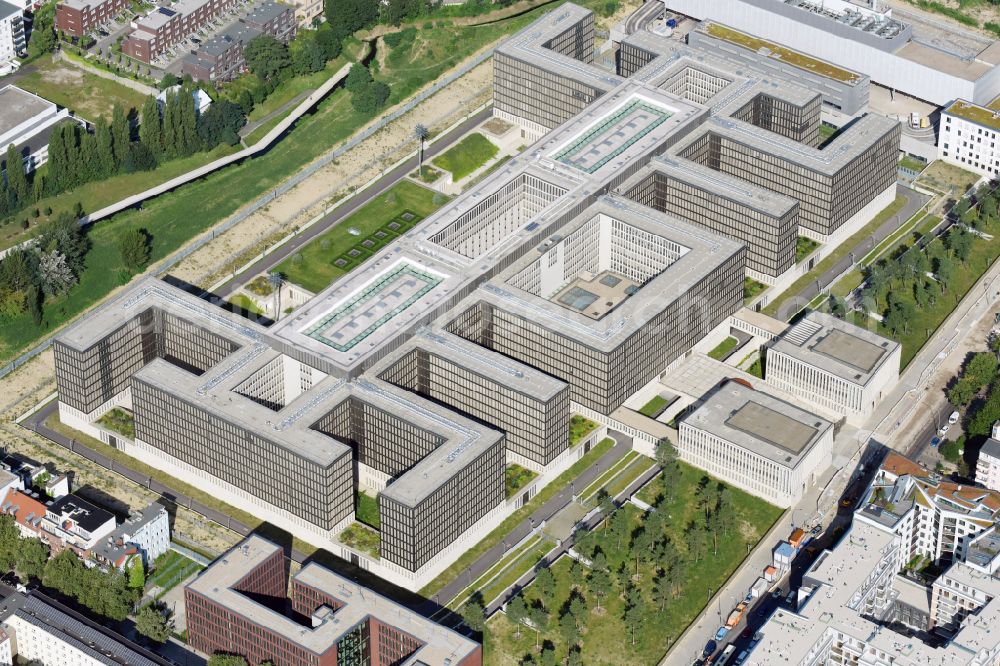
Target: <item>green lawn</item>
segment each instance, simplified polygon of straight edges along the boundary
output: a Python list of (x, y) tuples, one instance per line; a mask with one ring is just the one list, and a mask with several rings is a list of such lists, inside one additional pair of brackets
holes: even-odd
[(131, 413), (119, 407), (115, 407), (103, 415), (97, 420), (97, 424), (103, 427), (118, 433), (130, 439), (134, 439), (135, 433), (134, 419)]
[(30, 66), (34, 70), (18, 80), (17, 85), (46, 99), (73, 111), (79, 116), (92, 122), (102, 115), (110, 121), (114, 105), (119, 104), (127, 111), (132, 108), (139, 110), (146, 96), (141, 93), (114, 81), (100, 77), (64, 61), (55, 61), (52, 55), (46, 55), (33, 62)]
[[(798, 279), (776, 298), (763, 308), (762, 312), (770, 316), (776, 316), (786, 302), (795, 296), (809, 284), (813, 282), (828, 269), (849, 253), (859, 239), (869, 237), (887, 220), (900, 211), (906, 203), (906, 199), (898, 195), (895, 200), (879, 213), (866, 225), (853, 236), (842, 243), (810, 271)], [(788, 313), (790, 318), (795, 313)]]
[(258, 315), (263, 315), (263, 311), (260, 305), (248, 296), (244, 294), (237, 294), (229, 299), (229, 303), (238, 308), (250, 313)]
[[(405, 179), (353, 213), (330, 230), (315, 239), (277, 267), (289, 280), (314, 292), (320, 291), (370, 257), (387, 244), (404, 233), (446, 202), (445, 196)], [(359, 235), (352, 235), (348, 230), (354, 228)]]
[(356, 493), (356, 519), (361, 522), (375, 529), (380, 529), (380, 511), (377, 498), (360, 491)]
[(482, 166), (496, 155), (500, 151), (495, 145), (480, 133), (472, 133), (432, 161), (434, 165), (451, 173), (455, 183)]
[[(540, 491), (526, 504), (512, 514), (478, 543), (467, 551), (431, 583), (420, 590), (420, 595), (430, 598), (447, 584), (453, 580), (488, 550), (502, 541), (513, 528), (566, 486), (587, 468), (595, 463), (614, 447), (614, 441), (606, 437), (569, 468)], [(441, 603), (447, 603), (451, 599), (442, 599)]]
[(708, 356), (716, 360), (722, 361), (724, 359), (736, 348), (739, 342), (735, 337), (729, 336), (718, 345), (710, 351), (708, 352)]
[(598, 427), (598, 424), (577, 414), (571, 415), (569, 439), (571, 448), (581, 441), (585, 436)]
[[(552, 567), (556, 585), (551, 595), (544, 596), (531, 584), (523, 593), (529, 606), (539, 604), (549, 612), (549, 629), (541, 632), (541, 641), (550, 641), (555, 650), (556, 663), (563, 663), (568, 649), (558, 628), (559, 613), (568, 603), (574, 590), (586, 601), (585, 628), (581, 641), (583, 663), (590, 665), (657, 664), (670, 646), (706, 606), (709, 590), (716, 591), (741, 564), (747, 555), (747, 544), (756, 544), (781, 515), (783, 511), (737, 489), (729, 488), (733, 503), (733, 528), (717, 536), (717, 553), (710, 539), (707, 554), (697, 560), (688, 552), (689, 540), (684, 528), (698, 518), (698, 509), (692, 499), (699, 484), (707, 482), (710, 488), (717, 482), (695, 468), (682, 464), (679, 482), (671, 489), (671, 497), (659, 504), (658, 510), (667, 513), (666, 534), (678, 548), (677, 556), (687, 563), (672, 597), (662, 609), (652, 596), (654, 575), (652, 566), (644, 561), (639, 563), (639, 576), (630, 580), (638, 589), (642, 621), (636, 631), (636, 645), (632, 646), (631, 629), (623, 620), (626, 602), (621, 580), (614, 573), (612, 592), (600, 601), (589, 587), (586, 569), (574, 564), (570, 558), (563, 558)], [(497, 613), (487, 624), (484, 637), (484, 663), (499, 666), (517, 666), (527, 654), (532, 653), (536, 639), (534, 631), (524, 627), (519, 638), (505, 614)], [(637, 564), (628, 536), (619, 542), (610, 529), (601, 525), (579, 545), (584, 551), (597, 547), (604, 553), (611, 571), (624, 567), (634, 574)], [(636, 534), (642, 527), (645, 514), (631, 504), (618, 509), (627, 515), (628, 534)], [(664, 491), (658, 479), (647, 487), (644, 499), (653, 504)], [(599, 601), (603, 610), (596, 611)]]
[(147, 583), (159, 587), (156, 598), (160, 598), (168, 591), (182, 582), (195, 572), (200, 571), (203, 567), (196, 562), (172, 550), (171, 549), (157, 558)]
[(354, 548), (379, 560), (380, 554), (380, 536), (379, 532), (359, 522), (355, 522), (340, 533), (339, 538), (341, 542), (349, 547)]
[(763, 379), (766, 366), (765, 365), (765, 361), (763, 357), (758, 357), (754, 362), (747, 370), (748, 373), (759, 378)]
[(509, 498), (528, 485), (532, 480), (538, 476), (537, 473), (514, 463), (507, 464), (505, 472), (506, 478), (506, 496)]
[(640, 407), (638, 411), (645, 416), (655, 419), (670, 403), (667, 399), (660, 395), (656, 395), (641, 407)]
[(796, 243), (796, 263), (799, 263), (805, 259), (819, 247), (819, 243), (809, 238), (802, 236), (798, 236)]
[(922, 171), (927, 166), (927, 162), (912, 157), (908, 155), (904, 155), (899, 164), (900, 167), (917, 172)]
[(766, 289), (768, 286), (749, 277), (746, 277), (744, 283), (744, 303), (749, 302)]
[(555, 545), (554, 541), (547, 537), (542, 537), (541, 539), (530, 544), (508, 559), (505, 571), (495, 579), (478, 590), (484, 599), (488, 602), (494, 599), (537, 565), (545, 555), (549, 553)]

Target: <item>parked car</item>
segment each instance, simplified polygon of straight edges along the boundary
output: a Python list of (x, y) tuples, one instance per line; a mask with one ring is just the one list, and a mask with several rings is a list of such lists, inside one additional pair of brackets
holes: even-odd
[(813, 526), (811, 530), (810, 529), (811, 534), (816, 535), (820, 534), (822, 532), (823, 528), (821, 524), (816, 524), (818, 525)]
[(953, 424), (957, 423), (960, 418), (960, 413), (957, 411), (953, 411), (948, 419), (948, 424)]
[(947, 434), (950, 429), (951, 425), (950, 423), (946, 423), (938, 430), (938, 434), (939, 436), (943, 436)]
[(933, 437), (931, 441), (930, 442), (930, 446), (933, 448), (937, 448), (941, 441), (941, 437)]
[(721, 641), (729, 631), (729, 628), (723, 625), (719, 627), (715, 635), (714, 641)]
[(717, 648), (717, 643), (713, 640), (709, 640), (705, 647), (703, 651), (703, 656), (707, 658), (715, 652)]

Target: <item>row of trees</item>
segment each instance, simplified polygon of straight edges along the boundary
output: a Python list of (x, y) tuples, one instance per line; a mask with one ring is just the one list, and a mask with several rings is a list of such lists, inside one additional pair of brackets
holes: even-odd
[(75, 123), (64, 123), (57, 126), (49, 141), (49, 162), (40, 170), (26, 173), (20, 156), (11, 145), (6, 151), (7, 178), (0, 183), (0, 218), (8, 217), (48, 196), (60, 194), (83, 184), (120, 174), (151, 170), (165, 160), (188, 156), (200, 150), (208, 150), (223, 142), (232, 145), (239, 141), (238, 132), (246, 120), (242, 108), (230, 101), (221, 99), (199, 115), (195, 107), (192, 88), (184, 86), (174, 94), (169, 94), (162, 109), (155, 98), (149, 96), (143, 105), (137, 132), (133, 131), (136, 117), (134, 109), (128, 112), (116, 104), (110, 124), (102, 117), (97, 119), (91, 133)]
[(49, 547), (36, 538), (22, 536), (12, 516), (0, 516), (0, 565), (14, 571), (23, 582), (38, 581), (46, 587), (74, 600), (82, 606), (103, 617), (118, 621), (126, 618), (141, 595), (141, 587), (132, 587), (127, 576), (118, 570), (106, 572), (96, 567), (88, 568), (72, 550), (64, 550), (50, 559)]
[[(662, 469), (659, 481), (662, 492), (655, 500), (653, 510), (636, 517), (634, 508), (619, 507), (605, 494), (599, 499), (604, 520), (593, 532), (578, 534), (574, 549), (589, 566), (573, 560), (569, 589), (557, 594), (556, 578), (546, 565), (538, 569), (533, 584), (516, 594), (508, 603), (505, 611), (518, 639), (525, 628), (535, 633), (536, 654), (524, 656), (522, 664), (584, 663), (583, 639), (592, 616), (605, 617), (612, 607), (618, 612), (629, 642), (634, 647), (645, 630), (655, 633), (665, 626), (674, 611), (671, 602), (684, 592), (693, 568), (700, 562), (717, 554), (720, 544), (736, 532), (737, 516), (732, 493), (727, 487), (704, 476), (694, 488), (691, 499), (694, 512), (680, 534), (669, 512), (676, 513), (674, 493), (682, 486), (682, 473), (674, 446), (666, 439), (657, 448), (657, 459)], [(461, 608), (464, 620), (473, 629), (481, 632), (484, 626), (483, 598), (475, 596)]]

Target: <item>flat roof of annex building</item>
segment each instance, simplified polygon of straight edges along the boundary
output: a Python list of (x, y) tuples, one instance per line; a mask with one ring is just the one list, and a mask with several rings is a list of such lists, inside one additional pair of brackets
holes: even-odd
[(832, 424), (826, 420), (769, 394), (752, 389), (732, 380), (716, 390), (696, 409), (681, 421), (680, 427), (701, 430), (788, 468), (795, 468), (817, 442), (831, 430)]
[(369, 617), (413, 636), (424, 644), (402, 664), (443, 664), (450, 658), (453, 664), (480, 648), (479, 644), (441, 625), (435, 623), (372, 590), (343, 577), (316, 563), (309, 563), (292, 577), (295, 581), (324, 592), (345, 605), (333, 611), (317, 628), (306, 626), (256, 601), (233, 588), (250, 572), (281, 550), (279, 546), (257, 535), (251, 535), (202, 571), (185, 588), (272, 632), (317, 655), (336, 649), (337, 642), (343, 635)]
[(865, 386), (892, 356), (900, 343), (883, 338), (872, 332), (848, 323), (827, 314), (812, 310), (771, 344), (773, 350), (830, 373), (846, 381)]
[(558, 230), (560, 239), (568, 236), (596, 217), (603, 215), (676, 243), (687, 251), (602, 318), (596, 320), (541, 296), (537, 296), (509, 284), (509, 280), (539, 259), (541, 249), (530, 251), (474, 293), (470, 300), (486, 301), (501, 310), (516, 314), (534, 323), (600, 351), (610, 352), (676, 301), (685, 297), (691, 289), (729, 260), (745, 251), (744, 245), (667, 214), (661, 213), (616, 195), (604, 195)]
[[(22, 89), (14, 85), (7, 85), (0, 88), (0, 109), (4, 109), (0, 116), (0, 137), (25, 122), (56, 107), (54, 103)], [(4, 3), (0, 0), (0, 16), (4, 15)]]

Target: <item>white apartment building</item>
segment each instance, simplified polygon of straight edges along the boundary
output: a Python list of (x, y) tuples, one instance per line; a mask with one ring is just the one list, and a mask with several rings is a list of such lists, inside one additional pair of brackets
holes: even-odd
[(765, 376), (766, 382), (811, 404), (818, 406), (834, 418), (844, 418), (852, 425), (863, 425), (885, 394), (898, 382), (901, 348), (899, 344), (824, 313), (812, 311), (770, 345), (766, 353)]
[(3, 612), (0, 618), (4, 634), (9, 639), (0, 644), (0, 666), (6, 666), (16, 659), (17, 663), (37, 663), (49, 666), (120, 666), (125, 663), (134, 666), (169, 666), (169, 662), (120, 636), (91, 622), (86, 618), (42, 595), (32, 592), (27, 594), (17, 593), (3, 600)]
[(117, 568), (123, 568), (131, 556), (136, 555), (142, 558), (143, 564), (147, 567), (159, 557), (170, 549), (169, 517), (166, 507), (154, 501), (142, 511), (132, 514), (129, 519), (122, 523), (101, 542), (96, 545), (93, 552), (97, 559)]
[(975, 478), (977, 483), (990, 489), (1000, 491), (1000, 441), (996, 438), (1000, 429), (994, 426), (993, 436), (984, 443), (978, 454)]
[(23, 8), (5, 1), (0, 0), (0, 75), (8, 74), (16, 68), (17, 64), (16, 58), (26, 52), (26, 42), (23, 21)]
[(939, 143), (941, 159), (964, 169), (970, 170), (991, 178), (1000, 174), (1000, 117), (1000, 112), (962, 100), (956, 100), (941, 111)]
[(756, 391), (736, 381), (730, 381), (710, 395), (701, 405), (680, 422), (677, 449), (681, 459), (710, 473), (719, 478), (780, 507), (793, 506), (831, 463), (833, 435), (833, 425), (826, 420), (768, 394)]
[[(47, 161), (49, 138), (57, 123), (70, 121), (69, 111), (65, 109), (59, 110), (57, 105), (34, 94), (12, 85), (0, 87), (0, 155), (0, 160), (9, 145), (14, 145), (23, 158), (26, 170), (30, 171), (42, 165)], [(5, 4), (0, 0), (0, 5)]]
[[(905, 562), (903, 540), (868, 523), (856, 521), (835, 547), (820, 554), (803, 578), (797, 610), (777, 609), (759, 630), (760, 640), (743, 658), (743, 666), (773, 666), (777, 664), (896, 666), (997, 666), (1000, 662), (1000, 607), (1000, 581), (960, 562), (952, 565), (933, 585), (929, 612), (923, 616), (930, 626), (911, 628), (944, 634), (949, 640), (932, 644), (922, 642), (920, 635), (897, 633), (891, 627), (905, 617), (906, 610), (901, 608), (911, 582), (895, 574)], [(926, 606), (926, 598), (916, 600)]]
[(994, 527), (1000, 515), (1000, 493), (983, 488), (944, 481), (916, 463), (892, 451), (886, 458), (867, 491), (865, 500), (855, 514), (855, 521), (866, 523), (901, 538), (904, 564), (919, 556), (934, 562), (966, 561), (991, 573), (1000, 565), (1000, 558), (985, 541), (994, 539)]

